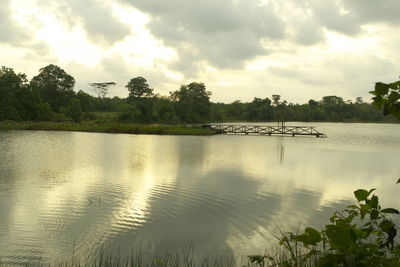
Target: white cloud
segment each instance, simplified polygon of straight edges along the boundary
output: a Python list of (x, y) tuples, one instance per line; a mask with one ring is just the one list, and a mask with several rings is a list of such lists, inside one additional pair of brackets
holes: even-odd
[(179, 88), (180, 84), (195, 80), (204, 82), (209, 90), (213, 91), (212, 100), (229, 102), (238, 99), (249, 101), (254, 97), (268, 97), (275, 93), (292, 102), (306, 102), (309, 98), (319, 99), (323, 96), (335, 94), (351, 100), (358, 96), (367, 97), (375, 81), (390, 81), (396, 79), (400, 73), (398, 44), (400, 40), (399, 20), (400, 3), (396, 0), (385, 0), (378, 3), (372, 0), (270, 0), (266, 1), (224, 0), (219, 1), (155, 0), (62, 0), (7, 0), (0, 8), (0, 53), (2, 64), (26, 73), (31, 77), (37, 74), (38, 69), (51, 63), (59, 65), (74, 76), (77, 81), (76, 89), (88, 89), (87, 82), (113, 81), (119, 84), (111, 90), (111, 95), (126, 96), (127, 92), (124, 87), (128, 80), (137, 76), (144, 76), (156, 92), (164, 94)]

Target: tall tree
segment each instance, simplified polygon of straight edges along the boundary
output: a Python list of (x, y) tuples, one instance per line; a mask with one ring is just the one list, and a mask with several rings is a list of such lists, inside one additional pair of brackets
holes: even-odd
[(32, 78), (31, 85), (38, 90), (42, 98), (47, 102), (48, 102), (54, 111), (59, 111), (60, 107), (68, 105), (74, 93), (73, 89), (75, 84), (75, 80), (72, 76), (68, 74), (62, 69), (55, 65), (52, 64), (40, 69), (38, 75)]
[(111, 86), (115, 86), (117, 84), (114, 82), (104, 82), (100, 83), (89, 83), (90, 87), (91, 85), (94, 91), (95, 91), (99, 98), (105, 98), (108, 93), (108, 91)]
[(171, 92), (171, 99), (177, 103), (177, 110), (179, 115), (183, 121), (188, 122), (196, 122), (205, 121), (209, 119), (211, 106), (210, 100), (211, 92), (206, 90), (206, 86), (202, 83), (193, 82), (188, 85), (182, 85), (178, 91)]
[(248, 120), (253, 121), (266, 121), (270, 119), (271, 119), (272, 115), (271, 100), (268, 98), (263, 99), (255, 97), (252, 102), (248, 104), (247, 110), (247, 114)]
[(22, 91), (27, 81), (25, 74), (16, 74), (13, 69), (2, 66), (0, 70), (0, 120), (15, 120), (22, 119), (20, 98), (22, 95)]
[(282, 126), (285, 126), (285, 122), (284, 109), (287, 103), (287, 101), (286, 100), (280, 101), (281, 97), (280, 95), (272, 95), (272, 98), (273, 104), (275, 107), (276, 115), (278, 122), (278, 127), (281, 123)]
[(308, 101), (308, 105), (312, 107), (318, 106), (319, 102), (318, 104), (318, 101), (311, 99)]
[(322, 104), (330, 105), (345, 104), (345, 103), (342, 97), (338, 97), (338, 96), (333, 95), (331, 96), (324, 96), (322, 99)]
[(279, 105), (281, 96), (279, 95), (272, 95), (272, 99), (273, 105), (277, 107)]
[(51, 109), (48, 103), (42, 101), (38, 93), (29, 86), (28, 81), (25, 74), (21, 73), (17, 74), (10, 68), (2, 67), (0, 70), (0, 120), (51, 120), (53, 116)]
[(130, 80), (126, 86), (127, 89), (128, 87), (129, 94), (129, 98), (131, 98), (136, 99), (134, 98), (148, 97), (152, 95), (153, 91), (149, 86), (146, 79), (140, 76), (139, 77), (133, 78)]

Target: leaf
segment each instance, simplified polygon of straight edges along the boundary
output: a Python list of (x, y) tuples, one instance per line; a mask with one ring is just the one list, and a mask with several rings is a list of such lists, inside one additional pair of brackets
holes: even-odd
[(370, 190), (369, 193), (370, 194), (377, 189), (374, 188)]
[(400, 81), (396, 81), (398, 82), (394, 82), (386, 85), (390, 88), (391, 89), (392, 89), (396, 90), (400, 88)]
[(375, 209), (371, 211), (370, 216), (371, 220), (374, 220), (379, 218), (379, 211)]
[(315, 229), (310, 227), (307, 227), (305, 230), (305, 231), (308, 235), (309, 239), (309, 243), (312, 245), (315, 245), (322, 240), (320, 233)]
[(327, 225), (325, 226), (326, 232), (326, 236), (328, 237), (328, 241), (332, 248), (337, 249), (343, 249), (343, 250), (348, 248), (357, 246), (355, 237), (351, 233), (350, 226), (346, 225)]
[(354, 194), (358, 201), (358, 202), (363, 201), (367, 199), (370, 193), (367, 191), (363, 189), (359, 189), (355, 191), (354, 190)]
[(369, 204), (371, 207), (371, 208), (376, 209), (377, 209), (379, 201), (378, 197), (374, 195), (373, 195)]
[(369, 93), (373, 95), (378, 96), (378, 93), (374, 91), (369, 91)]
[(363, 219), (364, 218), (366, 214), (368, 214), (371, 208), (370, 205), (366, 204), (360, 204), (361, 212), (361, 219)]
[(400, 94), (398, 92), (394, 91), (392, 91), (389, 95), (388, 99), (390, 102), (394, 102), (398, 100), (399, 98), (400, 100)]
[(375, 86), (375, 92), (379, 95), (385, 95), (387, 94), (389, 90), (389, 86), (386, 84), (381, 82), (377, 82)]
[(383, 213), (398, 214), (400, 214), (400, 213), (397, 209), (391, 208), (387, 208), (380, 211)]
[(387, 233), (388, 232), (389, 232), (394, 225), (391, 221), (387, 220), (382, 221), (379, 225), (379, 226), (383, 231)]
[(399, 178), (396, 184), (399, 184), (400, 182), (400, 178)]

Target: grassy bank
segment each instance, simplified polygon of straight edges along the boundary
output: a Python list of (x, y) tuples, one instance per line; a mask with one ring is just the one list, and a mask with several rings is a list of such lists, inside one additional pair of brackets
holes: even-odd
[(4, 122), (0, 122), (0, 130), (34, 130), (57, 131), (71, 131), (88, 132), (111, 133), (143, 134), (170, 135), (212, 135), (216, 133), (216, 130), (204, 129), (198, 127), (181, 125), (148, 125), (136, 124), (114, 123), (82, 123), (62, 122), (58, 123), (54, 122), (16, 122), (10, 121)]

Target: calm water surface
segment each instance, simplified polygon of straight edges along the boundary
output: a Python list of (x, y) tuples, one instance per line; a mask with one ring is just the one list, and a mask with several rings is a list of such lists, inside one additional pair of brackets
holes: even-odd
[(277, 242), (271, 235), (277, 233), (277, 226), (284, 230), (293, 230), (306, 225), (323, 226), (332, 212), (353, 201), (353, 191), (358, 188), (376, 188), (384, 205), (400, 207), (400, 186), (395, 184), (400, 174), (400, 125), (367, 124), (312, 123), (330, 138), (237, 136), (191, 137), (31, 131), (12, 131), (0, 132), (0, 262), (14, 264), (70, 260), (72, 255), (85, 261), (94, 259), (99, 252), (129, 254), (132, 248), (141, 247), (145, 253), (162, 253), (166, 251), (180, 251), (192, 244), (194, 253), (199, 256), (214, 254), (232, 256), (259, 253)]

